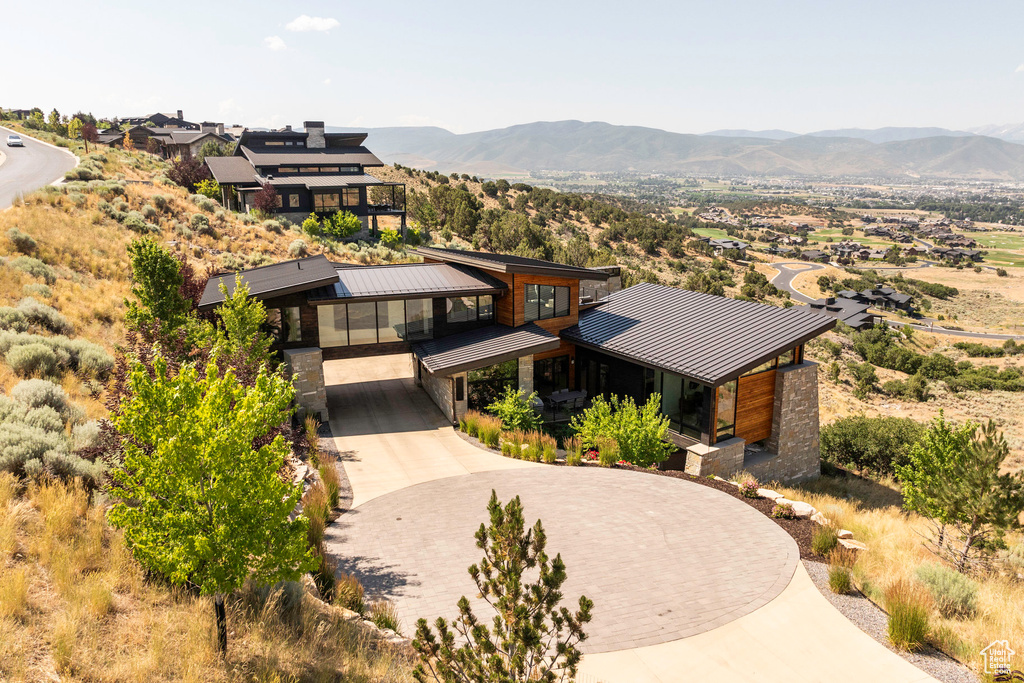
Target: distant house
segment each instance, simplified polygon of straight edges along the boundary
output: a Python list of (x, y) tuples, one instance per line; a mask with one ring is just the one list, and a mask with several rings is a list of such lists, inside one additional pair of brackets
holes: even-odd
[(200, 130), (200, 125), (184, 119), (182, 109), (175, 112), (167, 113), (156, 113), (146, 116), (134, 116), (121, 119), (121, 123), (128, 123), (134, 125), (144, 125), (148, 122), (153, 124), (152, 127), (161, 128), (170, 128), (186, 130)]
[[(377, 216), (397, 216), (405, 228), (404, 184), (383, 181), (366, 172), (368, 168), (384, 166), (383, 162), (365, 147), (366, 133), (325, 133), (323, 121), (305, 121), (303, 133), (289, 128), (272, 131), (245, 130), (237, 143), (232, 157), (207, 157), (206, 164), (222, 189), (225, 206), (248, 213), (253, 207), (253, 196), (266, 185), (273, 187), (278, 196), (278, 208), (275, 213), (299, 220), (312, 213), (323, 216), (346, 210), (363, 219), (365, 225), (370, 218), (376, 224)], [(371, 196), (371, 188), (383, 189), (376, 198)]]
[(915, 246), (910, 246), (903, 250), (904, 255), (909, 256), (917, 256), (922, 255), (927, 253), (927, 250), (921, 247)]
[(899, 293), (891, 287), (879, 285), (878, 286), (857, 292), (843, 291), (838, 293), (838, 296), (886, 310), (901, 310), (909, 314), (913, 312), (912, 299), (910, 295)]
[(947, 260), (958, 264), (961, 260), (978, 261), (982, 261), (982, 255), (980, 251), (968, 249), (944, 247), (935, 246), (930, 249), (930, 255), (941, 260)]
[(738, 251), (740, 259), (746, 257), (746, 249), (750, 246), (743, 241), (723, 238), (709, 240), (709, 243), (716, 255), (721, 256), (727, 251)]
[(802, 260), (824, 262), (829, 260), (829, 253), (819, 250), (803, 250), (800, 255)]
[(171, 128), (163, 128), (134, 125), (124, 132), (114, 128), (100, 131), (98, 141), (109, 146), (123, 147), (125, 136), (129, 137), (133, 145), (136, 149), (149, 151), (160, 155), (166, 159), (196, 156), (206, 142), (212, 141), (222, 145), (232, 142), (232, 138), (223, 132), (223, 124), (205, 123), (198, 130)]
[(811, 309), (830, 316), (858, 330), (867, 329), (875, 325), (881, 317), (868, 312), (869, 304), (861, 303), (852, 299), (840, 297), (829, 297), (822, 299), (818, 299), (808, 305)]

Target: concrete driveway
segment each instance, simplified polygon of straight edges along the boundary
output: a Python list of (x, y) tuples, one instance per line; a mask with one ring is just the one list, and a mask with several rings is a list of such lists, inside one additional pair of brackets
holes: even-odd
[[(458, 598), (464, 595), (480, 607), (467, 567), (481, 558), (472, 534), (486, 518), (485, 505), (493, 488), (503, 501), (520, 494), (528, 524), (540, 517), (549, 536), (548, 552), (563, 554), (569, 578), (563, 591), (570, 602), (583, 592), (596, 603), (579, 680), (583, 683), (670, 683), (686, 681), (818, 681), (908, 683), (936, 680), (872, 640), (833, 608), (816, 589), (798, 559), (796, 544), (778, 525), (730, 495), (686, 481), (617, 470), (554, 467), (511, 460), (479, 448), (460, 438), (413, 379), (408, 355), (325, 363), (332, 431), (353, 490), (353, 507), (326, 530), (325, 544), (342, 571), (358, 575), (371, 599), (388, 598), (398, 607), (404, 634), (411, 635), (418, 617), (454, 616)], [(477, 608), (477, 616), (488, 623), (488, 611)]]

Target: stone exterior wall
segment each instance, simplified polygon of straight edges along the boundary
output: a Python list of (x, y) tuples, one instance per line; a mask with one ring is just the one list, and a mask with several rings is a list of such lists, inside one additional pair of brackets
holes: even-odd
[(452, 392), (453, 384), (450, 377), (443, 377), (435, 375), (424, 369), (420, 368), (419, 374), (420, 384), (427, 392), (435, 403), (441, 410), (445, 417), (454, 424), (458, 421), (452, 410)]
[(819, 409), (817, 375), (817, 363), (806, 361), (800, 364), (777, 369), (772, 434), (767, 443), (768, 450), (776, 455), (749, 463), (748, 470), (761, 481), (795, 482), (820, 476)]
[(518, 360), (518, 373), (519, 389), (522, 394), (529, 396), (534, 390), (534, 355), (521, 356)]
[(291, 377), (295, 390), (295, 401), (298, 407), (298, 416), (301, 421), (307, 415), (316, 415), (323, 424), (329, 420), (322, 354), (321, 349), (314, 347), (290, 349), (282, 351), (286, 373)]
[(687, 448), (685, 473), (695, 476), (704, 476), (715, 475), (723, 477), (727, 477), (743, 469), (745, 446), (745, 440), (738, 438), (731, 438), (711, 446), (700, 443), (692, 445)]
[(462, 383), (463, 391), (461, 400), (458, 399), (457, 393), (454, 401), (455, 411), (455, 422), (459, 421), (468, 411), (468, 395), (469, 391), (468, 382), (468, 372), (463, 372), (452, 375), (450, 379), (453, 387), (456, 387), (460, 379)]

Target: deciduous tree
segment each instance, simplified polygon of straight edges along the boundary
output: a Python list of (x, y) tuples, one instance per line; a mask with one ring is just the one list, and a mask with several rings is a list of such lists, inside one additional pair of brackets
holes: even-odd
[(182, 157), (178, 156), (172, 161), (171, 166), (167, 173), (167, 177), (173, 182), (185, 188), (190, 192), (194, 192), (197, 184), (202, 181), (211, 177), (207, 166), (194, 157)]
[(306, 544), (306, 518), (289, 519), (301, 496), (301, 487), (286, 482), (278, 474), (289, 448), (281, 436), (254, 450), (252, 442), (287, 420), (294, 391), (288, 379), (263, 369), (251, 387), (242, 385), (231, 370), (221, 376), (215, 362), (209, 362), (202, 376), (192, 364), (182, 365), (178, 373), (169, 372), (167, 360), (157, 355), (151, 371), (138, 362), (131, 373), (129, 393), (114, 421), (124, 448), (124, 465), (113, 472), (112, 494), (119, 499), (109, 512), (110, 523), (124, 530), (126, 542), (139, 562), (146, 568), (164, 576), (174, 584), (194, 584), (202, 595), (214, 595), (220, 650), (225, 652), (228, 640), (223, 595), (239, 588), (248, 577), (265, 584), (296, 578), (313, 566)]
[(255, 209), (265, 215), (271, 215), (281, 204), (280, 196), (275, 189), (269, 182), (262, 185), (260, 190), (253, 194), (253, 205)]

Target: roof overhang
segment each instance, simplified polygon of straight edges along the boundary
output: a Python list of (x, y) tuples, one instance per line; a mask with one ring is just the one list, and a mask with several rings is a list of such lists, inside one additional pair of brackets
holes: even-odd
[(546, 262), (539, 259), (528, 259), (537, 263), (509, 262), (500, 260), (500, 255), (490, 258), (478, 256), (471, 252), (462, 253), (457, 250), (438, 249), (427, 247), (418, 247), (412, 251), (422, 257), (446, 262), (457, 263), (495, 272), (529, 274), (556, 277), (574, 278), (584, 280), (607, 280), (611, 275), (606, 272), (594, 269), (581, 268)]
[(209, 311), (224, 302), (225, 296), (221, 289), (221, 284), (225, 286), (228, 297), (234, 292), (236, 278), (249, 287), (249, 297), (262, 300), (303, 292), (338, 282), (338, 275), (333, 264), (323, 254), (309, 258), (299, 259), (242, 271), (213, 276), (207, 282), (198, 306), (199, 311)]
[(413, 346), (413, 351), (430, 373), (437, 375), (446, 376), (490, 366), (529, 355), (558, 349), (561, 345), (560, 338), (531, 323), (513, 328), (501, 325), (492, 325), (445, 337), (418, 343)]

